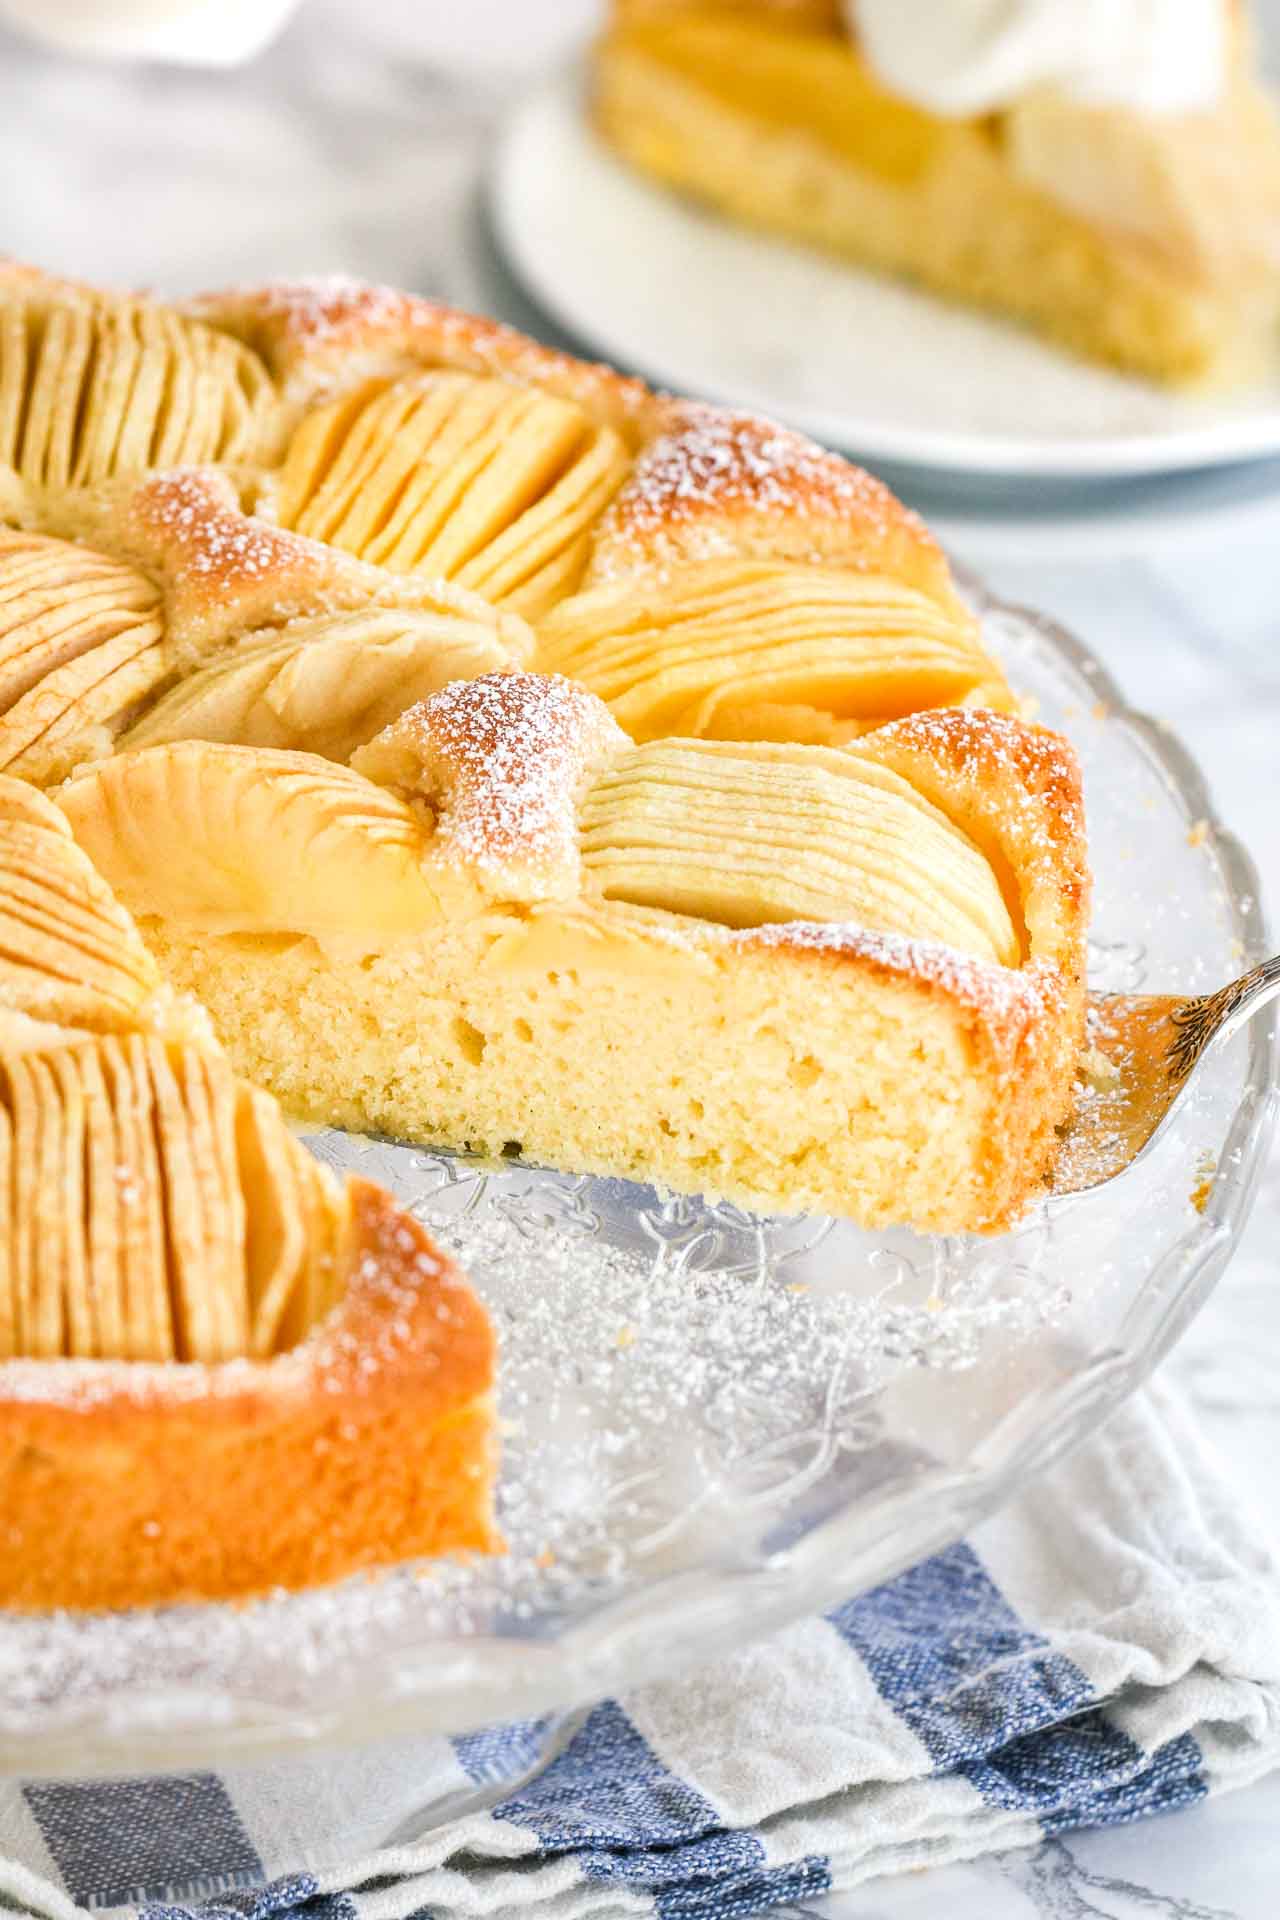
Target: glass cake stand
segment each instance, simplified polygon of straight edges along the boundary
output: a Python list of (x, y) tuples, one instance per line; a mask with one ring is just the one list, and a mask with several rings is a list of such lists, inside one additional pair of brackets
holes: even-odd
[[(1277, 1063), (1269, 1024), (1256, 1021), (1207, 1064), (1158, 1149), (1120, 1180), (1093, 1194), (1041, 1205), (1014, 1234), (990, 1240), (867, 1233), (828, 1217), (762, 1218), (616, 1181), (471, 1162), (329, 1131), (310, 1140), (321, 1158), (387, 1182), (463, 1260), (501, 1330), (503, 1450), (499, 1511), (510, 1552), (496, 1561), (408, 1566), (300, 1596), (112, 1615), (0, 1616), (0, 1766), (13, 1773), (77, 1775), (221, 1764), (310, 1745), (413, 1732), (459, 1733), (498, 1719), (542, 1715), (525, 1756), (536, 1767), (573, 1708), (826, 1607), (958, 1537), (1101, 1423), (1153, 1368), (1205, 1300), (1241, 1232), (1274, 1117)], [(1166, 731), (1126, 709), (1105, 672), (1078, 642), (1041, 617), (993, 601), (970, 580), (989, 644), (1045, 721), (1069, 731), (1083, 757), (1097, 887), (1091, 976), (1098, 987), (1193, 992), (1224, 982), (1267, 950), (1254, 874), (1239, 846), (1214, 821), (1198, 771)]]

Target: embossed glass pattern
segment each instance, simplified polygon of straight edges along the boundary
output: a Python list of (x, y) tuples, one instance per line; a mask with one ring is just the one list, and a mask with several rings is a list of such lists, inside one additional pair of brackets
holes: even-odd
[[(502, 1333), (504, 1451), (499, 1513), (511, 1550), (494, 1562), (429, 1566), (258, 1603), (79, 1618), (0, 1616), (0, 1760), (29, 1774), (217, 1763), (236, 1754), (413, 1729), (457, 1732), (497, 1718), (564, 1710), (831, 1604), (957, 1536), (1100, 1422), (1148, 1373), (1208, 1295), (1242, 1227), (1276, 1103), (1274, 1042), (1264, 1018), (1211, 1058), (1158, 1148), (1115, 1185), (1038, 1209), (1015, 1234), (985, 1241), (868, 1234), (829, 1218), (764, 1219), (618, 1182), (478, 1164), (329, 1132), (311, 1141), (322, 1158), (385, 1180), (464, 1258)], [(1249, 861), (1213, 821), (1196, 770), (1163, 730), (1125, 709), (1100, 666), (1050, 622), (987, 600), (973, 584), (990, 645), (1046, 721), (1068, 729), (1083, 754), (1097, 888), (1092, 983), (1120, 990), (1203, 991), (1235, 975), (1267, 949)]]

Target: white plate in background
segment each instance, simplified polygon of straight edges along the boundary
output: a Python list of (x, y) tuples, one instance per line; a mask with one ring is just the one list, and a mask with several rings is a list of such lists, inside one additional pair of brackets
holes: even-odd
[(579, 75), (567, 72), (524, 103), (509, 121), (495, 157), (492, 208), (497, 239), (514, 270), (537, 301), (583, 344), (663, 385), (774, 415), (863, 458), (962, 473), (1097, 478), (1182, 471), (1280, 454), (1280, 351), (1274, 379), (1240, 396), (1188, 398), (1073, 360), (1015, 328), (807, 250), (748, 231), (649, 183), (617, 162), (584, 121)]

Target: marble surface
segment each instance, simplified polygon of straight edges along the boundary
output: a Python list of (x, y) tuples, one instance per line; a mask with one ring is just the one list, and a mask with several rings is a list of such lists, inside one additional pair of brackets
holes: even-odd
[[(491, 128), (525, 82), (520, 74), (430, 69), (395, 41), (360, 30), (362, 10), (314, 0), (254, 67), (229, 74), (96, 66), (43, 55), (0, 33), (0, 249), (88, 277), (186, 288), (272, 272), (344, 270), (403, 283), (538, 324), (493, 254), (479, 202)], [(1096, 496), (1009, 498), (894, 476), (965, 560), (1002, 592), (1055, 613), (1103, 654), (1130, 697), (1170, 722), (1206, 769), (1220, 812), (1250, 846), (1272, 895), (1280, 869), (1276, 742), (1280, 734), (1280, 619), (1276, 613), (1280, 469), (1263, 468)], [(830, 1920), (1270, 1920), (1280, 1909), (1280, 1775), (1246, 1792), (1156, 1823), (1076, 1838), (961, 1869), (878, 1885), (804, 1910)], [(1280, 1537), (1280, 1274), (1280, 1158), (1271, 1167), (1245, 1242), (1216, 1296), (1169, 1363), (1266, 1530)]]

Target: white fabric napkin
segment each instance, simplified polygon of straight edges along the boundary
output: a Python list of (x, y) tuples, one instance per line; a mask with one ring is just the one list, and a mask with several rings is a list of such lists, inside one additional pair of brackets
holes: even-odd
[[(1162, 1392), (1137, 1399), (1091, 1443), (973, 1536), (827, 1616), (583, 1715), (554, 1762), (525, 1786), (507, 1789), (537, 1751), (539, 1730), (526, 1722), (452, 1740), (424, 1739), (215, 1775), (105, 1783), (0, 1785), (0, 1897), (61, 1920), (80, 1906), (137, 1908), (180, 1901), (203, 1917), (296, 1915), (298, 1920), (400, 1920), (407, 1916), (661, 1916), (663, 1920), (723, 1920), (903, 1871), (1032, 1843), (1068, 1829), (1163, 1813), (1252, 1780), (1280, 1760), (1280, 1575), (1177, 1404)], [(423, 1832), (424, 1810), (484, 1785), (494, 1787), (492, 1805)]]

